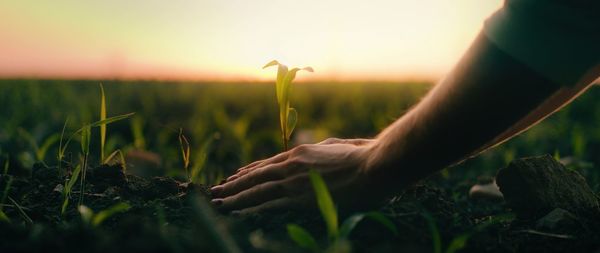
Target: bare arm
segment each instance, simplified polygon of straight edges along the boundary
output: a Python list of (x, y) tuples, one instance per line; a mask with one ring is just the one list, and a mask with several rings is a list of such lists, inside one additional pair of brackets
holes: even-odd
[(466, 158), (475, 155), (488, 148), (498, 144), (525, 130), (557, 110), (586, 89), (599, 73), (593, 71), (579, 83), (572, 86), (561, 87), (542, 77), (500, 50), (483, 35), (480, 35), (449, 76), (438, 84), (418, 105), (380, 134), (374, 144), (372, 154), (367, 165), (378, 178), (404, 182), (409, 183)]
[(365, 208), (438, 170), (472, 156), (517, 134), (550, 114), (575, 97), (591, 83), (598, 74), (597, 70), (570, 88), (564, 88), (549, 81), (501, 51), (484, 36), (480, 35), (452, 72), (431, 91), (411, 110), (371, 141), (361, 140), (353, 141), (331, 140), (318, 144), (300, 146), (271, 158), (256, 162), (242, 168), (224, 184), (211, 188), (214, 196), (213, 202), (223, 211), (235, 210), (245, 213), (294, 208), (301, 209), (314, 207), (315, 202), (308, 178), (309, 169), (316, 169), (323, 175), (337, 203), (342, 207)]

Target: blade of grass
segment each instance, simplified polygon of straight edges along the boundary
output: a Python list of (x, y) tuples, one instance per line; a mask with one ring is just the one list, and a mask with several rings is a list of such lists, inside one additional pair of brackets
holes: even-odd
[(433, 252), (436, 253), (442, 253), (442, 247), (441, 236), (437, 225), (434, 219), (430, 214), (426, 213), (422, 215), (426, 220), (432, 237), (433, 247)]
[(396, 227), (393, 222), (384, 215), (379, 212), (371, 212), (367, 213), (361, 213), (353, 215), (346, 219), (340, 227), (339, 234), (341, 238), (348, 238), (357, 225), (366, 218), (371, 219), (379, 223), (391, 231), (394, 235), (398, 235), (399, 233)]
[(64, 158), (64, 153), (66, 150), (69, 144), (76, 135), (81, 133), (85, 128), (90, 127), (90, 128), (97, 127), (103, 124), (107, 124), (114, 123), (114, 122), (126, 119), (134, 115), (136, 113), (127, 113), (129, 114), (125, 114), (108, 118), (107, 119), (98, 121), (84, 126), (76, 131), (70, 136), (62, 147), (60, 151), (60, 155), (61, 153)]
[(194, 183), (200, 183), (201, 179), (201, 174), (206, 164), (211, 145), (215, 138), (213, 137), (216, 135), (212, 135), (209, 139), (205, 141), (197, 154), (191, 170), (190, 180)]
[(307, 231), (303, 228), (295, 224), (288, 224), (287, 226), (287, 230), (288, 234), (293, 241), (299, 246), (304, 249), (309, 250), (313, 252), (320, 252), (319, 246), (313, 236)]
[(60, 137), (58, 155), (57, 153), (58, 168), (59, 176), (61, 172), (62, 174), (62, 161), (64, 157), (64, 154), (63, 143), (65, 131), (68, 124), (69, 118), (67, 117), (63, 126)]
[(242, 252), (231, 235), (221, 223), (217, 223), (219, 219), (213, 210), (204, 198), (198, 196), (190, 198), (192, 208), (193, 208), (195, 216), (195, 228), (206, 233), (209, 238), (207, 240), (216, 244), (216, 247), (211, 249), (215, 252), (226, 253), (237, 253)]
[(185, 170), (186, 176), (190, 181), (190, 175), (188, 169), (190, 161), (190, 146), (189, 142), (183, 133), (183, 129), (180, 129), (179, 135), (179, 139), (181, 150), (184, 168)]
[(85, 188), (86, 174), (88, 161), (90, 150), (91, 128), (90, 126), (86, 126), (82, 132), (81, 137), (81, 150), (83, 154), (83, 160), (81, 168), (82, 172), (81, 171), (80, 184), (80, 196), (78, 206), (84, 205), (83, 204), (83, 199), (85, 192)]
[(325, 183), (322, 177), (314, 170), (310, 170), (309, 173), (311, 183), (314, 190), (318, 206), (326, 224), (329, 237), (332, 240), (338, 237), (338, 222), (337, 211), (334, 205), (333, 201)]
[(77, 166), (74, 170), (70, 178), (70, 179), (67, 180), (63, 189), (63, 203), (61, 209), (61, 214), (64, 214), (68, 206), (73, 186), (77, 182), (79, 175), (81, 171), (81, 165), (77, 165)]
[(9, 196), (8, 197), (9, 201), (13, 202), (12, 203), (17, 209), (22, 218), (29, 224), (33, 224), (33, 223), (32, 219), (28, 216), (20, 205), (13, 199)]
[(118, 213), (120, 213), (128, 211), (131, 207), (129, 204), (121, 202), (105, 210), (103, 210), (99, 212), (95, 215), (94, 216), (91, 222), (92, 226), (96, 226), (100, 225), (103, 221)]
[[(104, 154), (105, 150), (104, 149), (106, 137), (106, 123), (99, 125), (100, 129), (100, 160), (104, 162)], [(101, 93), (100, 119), (100, 121), (102, 121), (106, 120), (106, 102), (104, 89), (102, 83), (99, 84), (100, 87)]]
[(47, 152), (51, 146), (60, 140), (61, 137), (62, 136), (56, 133), (47, 137), (39, 148), (36, 152), (36, 159), (41, 162), (45, 164), (44, 160)]
[(104, 164), (108, 164), (111, 160), (113, 160), (116, 155), (119, 155), (119, 158), (122, 170), (123, 170), (123, 173), (125, 173), (127, 168), (125, 158), (122, 151), (119, 149), (117, 149), (108, 156), (103, 162)]

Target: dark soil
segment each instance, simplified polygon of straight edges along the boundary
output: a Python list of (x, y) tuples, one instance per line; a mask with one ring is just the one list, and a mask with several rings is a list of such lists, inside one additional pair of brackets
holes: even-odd
[[(131, 207), (127, 212), (114, 215), (97, 227), (84, 223), (75, 207), (79, 197), (78, 184), (74, 189), (69, 207), (64, 215), (59, 214), (63, 200), (60, 190), (65, 178), (59, 174), (57, 168), (48, 168), (38, 164), (33, 168), (30, 176), (22, 177), (7, 176), (0, 178), (0, 189), (4, 189), (9, 177), (14, 178), (8, 195), (24, 208), (25, 213), (33, 220), (33, 224), (28, 224), (16, 208), (7, 201), (3, 209), (11, 219), (11, 223), (0, 223), (0, 252), (223, 252), (223, 242), (214, 238), (231, 236), (242, 252), (301, 252), (288, 237), (285, 228), (287, 223), (296, 223), (306, 228), (320, 240), (321, 245), (326, 245), (324, 223), (318, 214), (288, 212), (284, 214), (247, 217), (233, 217), (226, 215), (213, 215), (214, 211), (206, 207), (208, 195), (205, 187), (161, 177), (147, 178), (124, 174), (118, 165), (97, 167), (88, 171), (84, 204), (97, 213), (121, 202), (127, 202)], [(469, 184), (459, 184), (449, 190), (434, 178), (411, 188), (391, 200), (379, 210), (390, 218), (396, 225), (400, 234), (394, 235), (379, 224), (366, 220), (357, 227), (350, 237), (355, 252), (434, 252), (435, 230), (439, 231), (441, 252), (445, 252), (451, 242), (457, 243), (458, 238), (468, 238), (462, 252), (591, 252), (600, 249), (600, 236), (593, 226), (582, 226), (566, 230), (562, 228), (556, 231), (540, 231), (535, 228), (536, 221), (519, 219), (501, 202), (473, 201), (456, 191), (468, 191)]]

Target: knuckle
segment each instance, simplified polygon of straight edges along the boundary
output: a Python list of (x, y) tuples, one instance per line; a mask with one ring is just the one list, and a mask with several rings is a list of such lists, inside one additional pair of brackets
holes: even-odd
[(296, 147), (292, 149), (290, 154), (292, 157), (295, 156), (299, 156), (304, 154), (308, 151), (309, 147), (309, 145), (305, 144), (301, 144), (303, 145), (296, 146)]

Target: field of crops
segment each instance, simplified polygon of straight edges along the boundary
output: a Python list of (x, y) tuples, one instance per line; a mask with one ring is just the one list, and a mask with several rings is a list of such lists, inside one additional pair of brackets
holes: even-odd
[[(106, 124), (105, 142), (101, 140), (100, 125), (90, 127), (89, 138), (81, 128), (101, 120), (102, 98), (99, 81), (1, 80), (0, 87), (0, 164), (4, 170), (0, 179), (1, 203), (0, 252), (60, 251), (111, 252), (230, 252), (240, 249), (244, 252), (277, 252), (302, 251), (302, 247), (286, 233), (286, 223), (299, 223), (313, 234), (320, 248), (343, 252), (351, 248), (357, 251), (412, 252), (497, 251), (501, 252), (570, 247), (576, 240), (559, 233), (516, 233), (514, 228), (519, 222), (503, 203), (469, 200), (468, 189), (483, 178), (495, 176), (497, 170), (517, 158), (547, 154), (569, 162), (569, 168), (583, 174), (594, 193), (600, 191), (600, 155), (600, 88), (594, 87), (567, 107), (516, 138), (479, 156), (431, 177), (380, 209), (378, 214), (386, 215), (394, 229), (386, 229), (374, 222), (362, 222), (347, 239), (348, 244), (332, 246), (326, 235), (325, 225), (319, 215), (289, 213), (272, 217), (251, 217), (239, 218), (214, 212), (207, 200), (206, 187), (216, 184), (240, 167), (255, 160), (274, 155), (283, 150), (274, 85), (270, 83), (188, 83), (103, 81), (106, 118), (136, 113), (131, 116)], [(408, 110), (433, 86), (429, 83), (296, 83), (291, 100), (298, 113), (297, 125), (291, 140), (291, 145), (316, 142), (329, 138), (372, 137)], [(82, 176), (88, 171), (86, 182), (71, 180), (78, 166)], [(68, 147), (64, 142), (72, 136)]]

